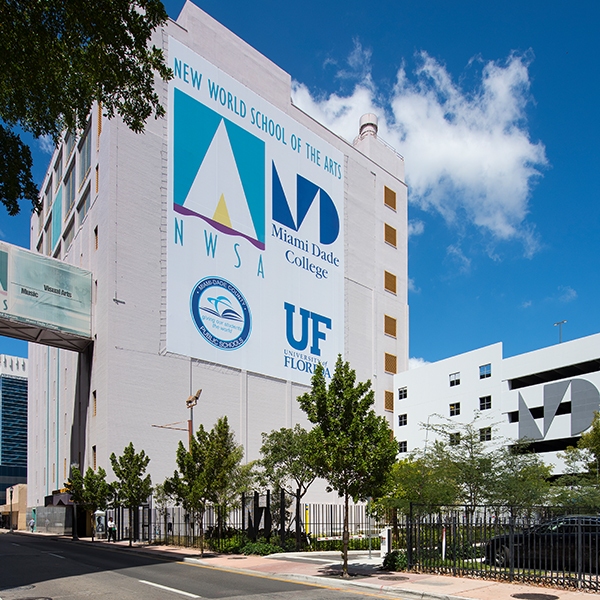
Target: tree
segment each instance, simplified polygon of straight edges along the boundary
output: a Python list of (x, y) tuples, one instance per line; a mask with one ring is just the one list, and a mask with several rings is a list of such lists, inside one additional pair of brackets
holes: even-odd
[[(300, 506), (301, 500), (317, 476), (316, 469), (310, 443), (310, 434), (297, 423), (294, 428), (283, 428), (262, 434), (262, 445), (260, 451), (262, 458), (259, 462), (262, 468), (261, 479), (276, 490), (282, 489), (296, 499), (296, 514), (300, 514)], [(296, 526), (298, 533), (300, 524), (297, 520)]]
[[(94, 513), (98, 510), (105, 510), (112, 495), (112, 490), (110, 485), (106, 481), (106, 471), (100, 466), (96, 472), (90, 466), (83, 477), (78, 467), (73, 467), (71, 476), (65, 484), (66, 489), (70, 494), (74, 503), (85, 510), (90, 512), (92, 536), (92, 542), (94, 539), (95, 526)], [(72, 526), (76, 528), (76, 523)]]
[(143, 450), (136, 454), (132, 441), (124, 449), (123, 453), (118, 459), (114, 452), (110, 455), (110, 459), (113, 471), (117, 479), (115, 486), (116, 495), (119, 503), (129, 509), (129, 546), (132, 547), (132, 529), (134, 521), (134, 517), (140, 505), (148, 499), (152, 492), (152, 482), (149, 474), (144, 477), (150, 459)]
[(189, 451), (180, 441), (176, 454), (177, 469), (172, 477), (165, 480), (164, 491), (174, 497), (179, 504), (183, 506), (187, 513), (193, 515), (199, 532), (201, 557), (204, 551), (204, 516), (208, 501), (227, 507), (233, 495), (237, 493), (246, 470), (241, 467), (243, 448), (235, 443), (233, 432), (229, 428), (227, 417), (221, 417), (211, 431), (207, 432), (201, 423), (196, 433), (190, 440)]
[(118, 114), (133, 131), (140, 133), (152, 112), (157, 118), (166, 114), (154, 87), (155, 73), (167, 81), (173, 75), (165, 64), (162, 50), (148, 45), (152, 32), (168, 19), (161, 0), (46, 0), (38, 2), (19, 2), (15, 0), (4, 0), (0, 9), (3, 48), (0, 57), (0, 150), (3, 160), (0, 169), (0, 199), (11, 215), (19, 213), (19, 199), (29, 200), (38, 208), (38, 193), (31, 174), (31, 152), (13, 128), (18, 127), (36, 137), (49, 136), (56, 142), (64, 130), (84, 129), (93, 102), (101, 103), (105, 116), (111, 118)]
[(489, 495), (489, 499), (494, 503), (510, 506), (513, 513), (530, 509), (535, 506), (539, 506), (547, 499), (550, 486), (549, 479), (553, 468), (545, 464), (542, 458), (537, 454), (531, 451), (527, 442), (522, 442), (512, 446), (502, 446), (493, 453), (493, 468), (495, 472), (495, 484)]
[(584, 461), (587, 473), (590, 479), (594, 480), (597, 486), (600, 482), (600, 413), (596, 410), (590, 429), (583, 433), (577, 444), (577, 448), (585, 453), (582, 457)]
[(395, 463), (392, 468), (387, 490), (385, 495), (378, 503), (378, 507), (395, 509), (404, 514), (410, 514), (411, 504), (416, 512), (428, 512), (441, 506), (451, 505), (455, 503), (459, 494), (458, 485), (448, 470), (427, 460), (427, 455), (417, 451), (406, 458)]
[(344, 498), (343, 557), (343, 576), (348, 578), (348, 547), (349, 543), (348, 512), (349, 497), (357, 501), (382, 495), (386, 481), (397, 454), (397, 448), (385, 418), (377, 415), (372, 408), (374, 397), (370, 381), (357, 383), (355, 371), (339, 355), (334, 372), (328, 387), (325, 377), (323, 366), (318, 364), (313, 375), (311, 391), (297, 398), (301, 406), (314, 426), (310, 433), (310, 444), (316, 457), (317, 473), (328, 482), (328, 491), (335, 491)]
[(494, 461), (490, 444), (482, 439), (481, 432), (481, 416), (477, 415), (472, 423), (456, 423), (452, 421), (441, 423), (429, 424), (425, 427), (440, 437), (427, 452), (427, 460), (439, 472), (445, 473), (453, 479), (459, 491), (456, 500), (465, 504), (472, 508), (488, 499), (495, 484)]

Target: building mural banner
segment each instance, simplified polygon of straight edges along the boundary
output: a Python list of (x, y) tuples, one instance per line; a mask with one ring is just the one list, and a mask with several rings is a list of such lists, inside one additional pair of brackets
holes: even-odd
[(176, 40), (169, 38), (169, 56), (174, 75), (169, 91), (169, 204), (167, 290), (167, 351), (306, 384), (319, 361), (331, 374), (338, 353), (343, 353), (344, 331), (344, 156), (340, 151)]
[(76, 335), (87, 338), (91, 337), (91, 273), (87, 271), (6, 243), (0, 243), (0, 318), (21, 322)]

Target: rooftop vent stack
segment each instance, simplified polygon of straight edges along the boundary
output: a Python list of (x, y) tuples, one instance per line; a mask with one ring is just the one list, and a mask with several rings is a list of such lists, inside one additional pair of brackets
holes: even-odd
[(368, 135), (377, 136), (378, 128), (378, 118), (375, 114), (369, 113), (364, 115), (360, 118), (359, 131), (359, 137), (362, 138)]

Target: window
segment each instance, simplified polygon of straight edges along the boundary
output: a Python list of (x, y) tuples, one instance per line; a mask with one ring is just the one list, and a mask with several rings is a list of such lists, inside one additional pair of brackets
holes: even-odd
[(91, 138), (90, 129), (88, 128), (79, 146), (79, 180), (80, 186), (82, 186), (89, 172), (91, 165)]
[(94, 229), (94, 242), (95, 250), (98, 250), (99, 241), (98, 236), (98, 227), (97, 225)]
[(58, 189), (62, 179), (62, 153), (60, 153), (55, 163), (54, 170), (54, 183), (55, 189)]
[(398, 389), (398, 399), (401, 400), (406, 399), (407, 397), (407, 387), (403, 387)]
[(480, 397), (479, 400), (480, 406), (480, 410), (487, 410), (491, 409), (491, 396), (487, 395), (489, 396)]
[(385, 186), (384, 187), (384, 204), (390, 208), (395, 211), (396, 209), (396, 193), (392, 190)]
[(95, 471), (97, 467), (97, 455), (96, 446), (93, 446), (92, 448), (92, 452), (93, 470)]
[(75, 144), (75, 136), (74, 132), (67, 132), (65, 136), (65, 146), (66, 162), (67, 162), (74, 148)]
[(384, 287), (386, 291), (396, 294), (397, 286), (397, 280), (396, 275), (384, 270)]
[(75, 197), (76, 188), (75, 165), (74, 161), (72, 165), (68, 171), (65, 177), (65, 220), (69, 213), (74, 203)]
[(452, 446), (456, 446), (460, 444), (460, 432), (449, 433), (449, 445)]
[(385, 334), (390, 336), (396, 338), (397, 334), (397, 320), (391, 316), (385, 315), (384, 318), (384, 330)]
[(387, 373), (396, 374), (397, 372), (397, 356), (387, 353), (384, 354), (385, 364), (384, 368)]
[(65, 250), (69, 248), (73, 239), (74, 235), (74, 220), (72, 219), (66, 228), (63, 235), (64, 245)]
[(401, 453), (406, 453), (407, 451), (407, 441), (399, 441), (398, 444), (398, 452)]
[(92, 393), (92, 407), (93, 413), (92, 413), (94, 417), (97, 416), (97, 394), (95, 389)]
[(490, 441), (492, 438), (492, 432), (491, 427), (480, 428), (479, 433), (480, 440), (481, 442)]
[(407, 424), (407, 414), (400, 414), (402, 415), (398, 415), (398, 426), (406, 426)]
[(491, 364), (486, 364), (479, 367), (479, 375), (480, 379), (483, 379), (491, 377)]
[(50, 209), (52, 203), (53, 195), (52, 181), (52, 177), (50, 177), (45, 193), (44, 198), (43, 215), (46, 215)]
[(389, 411), (393, 411), (394, 409), (394, 396), (392, 391), (385, 390), (385, 399), (384, 406), (385, 410)]
[(460, 415), (460, 404), (461, 403), (457, 402), (455, 403), (451, 403), (449, 406), (449, 410), (450, 416), (456, 416)]
[(100, 141), (100, 137), (102, 130), (102, 107), (101, 103), (98, 103), (97, 106), (97, 149), (99, 149)]
[(78, 217), (77, 216), (78, 221), (78, 225), (81, 225), (89, 209), (90, 203), (90, 196), (91, 198), (90, 190), (90, 186), (88, 186), (82, 197), (77, 209)]
[(385, 223), (384, 226), (384, 239), (386, 243), (394, 247), (397, 247), (397, 230), (389, 224)]
[(98, 194), (99, 190), (99, 165), (96, 165), (95, 170), (95, 193)]
[(460, 385), (460, 372), (456, 372), (449, 375), (450, 388), (455, 386)]

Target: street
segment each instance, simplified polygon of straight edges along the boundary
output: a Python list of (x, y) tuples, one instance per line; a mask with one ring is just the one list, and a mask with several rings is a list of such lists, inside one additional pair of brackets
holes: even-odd
[(311, 600), (339, 600), (361, 597), (359, 592), (328, 589), (309, 584), (295, 583), (271, 578), (235, 573), (203, 566), (146, 556), (124, 549), (118, 549), (102, 543), (78, 543), (62, 538), (4, 533), (0, 538), (0, 600), (27, 600), (98, 598), (160, 600), (183, 598), (241, 598), (253, 596), (260, 598), (285, 599), (301, 598)]

